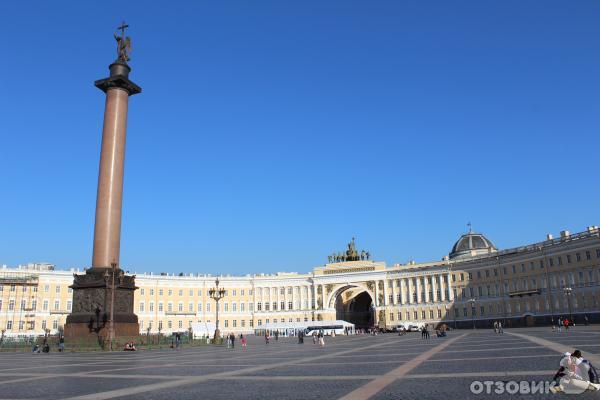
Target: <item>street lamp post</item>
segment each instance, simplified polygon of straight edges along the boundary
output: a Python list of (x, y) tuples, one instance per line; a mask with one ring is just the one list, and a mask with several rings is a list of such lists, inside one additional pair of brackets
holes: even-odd
[[(115, 337), (114, 322), (114, 312), (115, 292), (116, 288), (115, 283), (115, 278), (117, 267), (117, 265), (114, 261), (111, 265), (111, 274), (110, 278), (111, 282), (109, 286), (111, 290), (111, 297), (109, 313), (109, 340), (110, 350), (113, 351), (113, 345)], [(108, 287), (109, 276), (107, 270), (104, 277)], [(119, 283), (122, 283), (123, 277), (123, 271), (120, 271), (119, 278)]]
[(567, 298), (568, 307), (569, 311), (569, 317), (570, 323), (573, 323), (573, 318), (572, 313), (571, 302), (572, 288), (570, 287), (565, 287), (563, 290)]
[(544, 267), (546, 279), (546, 300), (550, 307), (552, 316), (551, 317), (551, 323), (554, 327), (555, 316), (555, 312), (554, 303), (552, 298), (551, 285), (549, 271), (549, 266), (545, 252), (543, 246), (539, 246), (538, 249), (541, 253), (542, 257), (541, 262)]
[(475, 313), (475, 305), (476, 301), (475, 298), (472, 298), (468, 300), (471, 306), (472, 322), (473, 329), (475, 329), (475, 321), (474, 317)]
[(215, 342), (220, 337), (219, 322), (219, 302), (225, 295), (225, 289), (219, 287), (219, 279), (217, 278), (215, 282), (215, 288), (211, 288), (209, 291), (209, 295), (211, 299), (215, 300), (216, 304), (216, 327), (214, 335)]

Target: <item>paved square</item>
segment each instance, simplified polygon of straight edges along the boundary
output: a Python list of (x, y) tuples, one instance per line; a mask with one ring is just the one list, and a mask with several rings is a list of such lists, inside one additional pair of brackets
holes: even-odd
[[(230, 399), (378, 399), (497, 398), (514, 398), (520, 395), (472, 394), (470, 386), (473, 381), (549, 381), (557, 368), (561, 353), (578, 347), (592, 363), (600, 366), (600, 327), (575, 327), (568, 332), (552, 333), (549, 328), (512, 329), (499, 336), (488, 330), (451, 331), (446, 338), (422, 340), (420, 334), (365, 336), (327, 338), (326, 348), (320, 348), (308, 340), (299, 345), (295, 338), (283, 338), (268, 345), (260, 338), (250, 337), (247, 350), (208, 346), (187, 348), (177, 351), (169, 349), (138, 352), (41, 354), (21, 353), (0, 353), (0, 399)], [(525, 398), (563, 397), (549, 394), (521, 395)], [(587, 393), (578, 398), (597, 398), (597, 394)]]

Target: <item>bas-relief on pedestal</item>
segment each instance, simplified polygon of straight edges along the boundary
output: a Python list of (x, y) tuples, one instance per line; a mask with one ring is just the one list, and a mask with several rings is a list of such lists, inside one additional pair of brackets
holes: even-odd
[[(67, 318), (67, 324), (65, 328), (65, 336), (79, 337), (91, 334), (107, 337), (111, 293), (111, 281), (112, 273), (105, 269), (90, 268), (83, 275), (74, 275), (73, 292), (73, 311)], [(138, 318), (133, 312), (133, 304), (135, 287), (135, 277), (124, 275), (119, 277), (119, 271), (115, 272), (115, 286), (114, 319), (116, 336), (134, 336), (139, 333)]]

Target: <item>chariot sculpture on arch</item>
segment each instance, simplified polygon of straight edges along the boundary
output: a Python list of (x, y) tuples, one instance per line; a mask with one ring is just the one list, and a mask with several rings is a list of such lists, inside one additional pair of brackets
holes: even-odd
[(347, 250), (342, 252), (335, 252), (329, 255), (328, 258), (329, 263), (335, 262), (360, 261), (370, 260), (372, 254), (368, 251), (362, 250), (359, 252), (356, 247), (355, 238), (353, 237), (351, 241), (347, 245)]

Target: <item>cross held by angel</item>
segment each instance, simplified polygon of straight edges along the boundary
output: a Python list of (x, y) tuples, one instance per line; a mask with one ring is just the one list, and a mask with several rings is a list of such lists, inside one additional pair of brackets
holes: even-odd
[(119, 61), (126, 62), (130, 60), (129, 54), (131, 51), (131, 38), (125, 35), (125, 29), (129, 27), (129, 25), (126, 25), (124, 21), (117, 29), (122, 31), (120, 37), (115, 31), (114, 36), (117, 43), (117, 60)]

